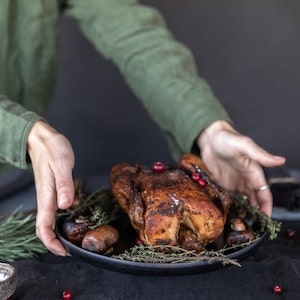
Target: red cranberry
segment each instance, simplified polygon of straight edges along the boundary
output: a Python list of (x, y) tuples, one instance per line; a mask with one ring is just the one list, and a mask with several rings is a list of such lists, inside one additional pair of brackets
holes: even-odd
[(206, 181), (202, 178), (201, 177), (198, 181), (199, 186), (204, 187), (206, 185)]
[(287, 238), (293, 238), (295, 236), (296, 232), (296, 231), (290, 228), (286, 230), (285, 234)]
[(282, 293), (282, 289), (280, 285), (275, 285), (273, 288), (273, 293), (276, 294), (281, 294)]
[(165, 165), (161, 162), (155, 162), (152, 167), (152, 171), (155, 173), (159, 174), (164, 172), (165, 170)]
[(63, 291), (62, 295), (62, 299), (65, 300), (71, 300), (73, 297), (72, 292), (68, 290), (64, 291)]
[(193, 172), (195, 173), (192, 173), (191, 177), (193, 181), (198, 182), (199, 178), (200, 180), (200, 176), (197, 172)]
[(139, 245), (143, 245), (143, 242), (138, 236), (135, 241), (135, 244), (139, 246)]

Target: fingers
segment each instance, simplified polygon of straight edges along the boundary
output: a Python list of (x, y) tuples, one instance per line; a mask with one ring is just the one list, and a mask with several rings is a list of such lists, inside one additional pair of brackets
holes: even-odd
[(257, 202), (258, 202), (260, 209), (261, 212), (270, 217), (271, 217), (272, 213), (273, 202), (273, 198), (270, 190), (268, 187), (268, 189), (260, 191), (256, 191)]
[(250, 204), (254, 206), (259, 206), (261, 211), (266, 215), (271, 216), (273, 203), (272, 195), (269, 189), (257, 192), (257, 188), (266, 184), (266, 179), (262, 167), (273, 167), (282, 165), (286, 162), (284, 157), (273, 155), (256, 144), (252, 139), (237, 132), (228, 123), (220, 122), (216, 122), (209, 127), (199, 136), (197, 141), (200, 149), (202, 158), (218, 183), (228, 190), (245, 194), (247, 194)]
[(42, 122), (37, 122), (30, 133), (28, 140), (28, 151), (31, 161), (34, 173), (37, 197), (37, 211), (36, 234), (50, 251), (57, 255), (66, 255), (67, 253), (63, 246), (55, 236), (54, 229), (57, 208), (65, 209), (71, 206), (74, 198), (74, 185), (72, 177), (72, 172), (74, 165), (74, 156), (72, 148), (69, 142), (64, 136), (59, 134), (48, 125)]
[(38, 214), (37, 212), (36, 231), (37, 235), (48, 249), (55, 254), (63, 256), (67, 255), (67, 251), (56, 237), (54, 231), (57, 209), (65, 209), (71, 206), (74, 198), (74, 185), (71, 173), (71, 169), (59, 168), (53, 170), (49, 174), (54, 175), (54, 177), (48, 177), (44, 174), (43, 178), (47, 180), (37, 182)]
[[(56, 238), (54, 233), (55, 217), (57, 208), (56, 201), (56, 195), (54, 191), (54, 183), (51, 183), (51, 178), (50, 181), (46, 180), (37, 180), (36, 184), (38, 205), (36, 223), (36, 234), (48, 249), (55, 254), (64, 256), (67, 254), (64, 248)], [(48, 181), (47, 185), (44, 184)]]
[(244, 185), (242, 186), (245, 190), (240, 192), (247, 194), (249, 203), (253, 206), (259, 208), (261, 212), (269, 216), (272, 214), (273, 198), (263, 170), (259, 163), (252, 160), (250, 162), (247, 166), (249, 167), (245, 171), (244, 176), (240, 178)]
[(270, 217), (272, 216), (273, 198), (272, 193), (268, 187), (265, 176), (262, 170), (261, 166), (268, 167), (273, 167), (283, 165), (285, 162), (285, 158), (280, 156), (276, 156), (269, 153), (260, 147), (256, 144), (250, 139), (246, 138), (247, 140), (247, 146), (243, 147), (246, 154), (251, 160), (255, 162), (256, 168), (258, 170), (256, 176), (253, 176), (252, 187), (251, 185), (252, 190), (249, 195), (249, 202), (254, 206), (259, 206), (261, 212), (265, 214)]
[(36, 224), (36, 235), (38, 236), (45, 246), (47, 248), (53, 253), (56, 255), (65, 256), (67, 255), (67, 251), (56, 237), (56, 236), (53, 230), (54, 230), (54, 226), (55, 214), (52, 214), (53, 210), (49, 208), (47, 211), (47, 206), (43, 207), (43, 206), (38, 209)]
[(59, 209), (65, 209), (69, 208), (72, 204), (74, 197), (74, 186), (73, 179), (70, 172), (65, 173), (67, 174), (60, 174), (61, 178), (57, 180), (56, 184), (57, 198), (57, 205)]
[[(63, 256), (67, 255), (67, 252), (56, 236), (54, 232), (56, 216), (56, 212), (58, 208), (65, 209), (71, 205), (74, 193), (74, 186), (70, 171), (65, 175), (61, 171), (42, 172), (43, 176), (39, 176), (36, 179), (37, 201), (38, 206), (36, 224), (36, 234), (48, 249), (55, 254)], [(65, 177), (70, 179), (66, 180), (59, 179), (55, 181), (56, 178), (65, 178)]]
[(257, 162), (261, 165), (265, 167), (273, 167), (283, 165), (285, 162), (285, 158), (281, 156), (274, 155), (268, 152), (259, 146), (251, 139), (247, 137), (243, 136), (242, 136), (237, 144), (238, 147), (240, 152), (243, 153), (251, 159)]
[(272, 214), (273, 200), (272, 194), (269, 188), (262, 190), (252, 190), (247, 194), (249, 203), (254, 207), (258, 207), (261, 212), (266, 215), (270, 217), (271, 217)]

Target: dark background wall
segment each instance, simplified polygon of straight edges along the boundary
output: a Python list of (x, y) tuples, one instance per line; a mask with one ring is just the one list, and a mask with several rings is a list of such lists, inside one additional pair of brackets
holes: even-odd
[[(300, 0), (173, 0), (155, 1), (145, 0), (141, 3), (156, 6), (164, 15), (171, 30), (176, 38), (188, 45), (195, 55), (200, 75), (209, 82), (217, 96), (229, 112), (238, 130), (251, 137), (259, 144), (270, 151), (287, 157), (287, 165), (292, 168), (300, 168), (299, 151), (299, 129), (300, 63), (299, 59), (300, 47)], [(172, 160), (163, 136), (141, 105), (125, 84), (115, 66), (102, 58), (80, 32), (75, 22), (69, 18), (63, 17), (61, 26), (61, 50), (59, 78), (53, 101), (49, 107), (48, 118), (52, 124), (68, 137), (73, 145), (77, 161), (75, 169), (75, 176), (86, 177), (101, 173), (107, 175), (112, 165), (120, 161), (149, 164), (157, 160), (168, 162)]]

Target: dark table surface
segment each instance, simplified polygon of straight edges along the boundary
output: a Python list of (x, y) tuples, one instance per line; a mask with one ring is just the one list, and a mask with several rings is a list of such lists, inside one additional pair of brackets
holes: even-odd
[[(300, 222), (284, 222), (278, 238), (272, 241), (266, 239), (262, 245), (252, 255), (241, 262), (242, 267), (231, 266), (208, 272), (191, 275), (169, 276), (155, 276), (126, 274), (108, 270), (81, 260), (75, 257), (57, 257), (49, 253), (45, 254), (38, 258), (18, 260), (13, 263), (18, 273), (18, 282), (17, 289), (12, 299), (61, 299), (62, 290), (70, 290), (73, 294), (73, 299), (201, 299), (300, 299)], [(272, 292), (273, 285), (280, 285), (282, 289), (282, 295), (277, 295)], [(295, 236), (287, 238), (286, 229), (292, 229), (296, 231)]]
[[(265, 239), (261, 246), (250, 256), (241, 261), (241, 267), (231, 266), (218, 269), (210, 272), (198, 273), (191, 275), (160, 276), (131, 274), (121, 273), (102, 268), (98, 265), (93, 265), (76, 257), (57, 257), (49, 252), (37, 258), (17, 260), (12, 263), (16, 268), (18, 275), (17, 290), (11, 299), (47, 299), (52, 300), (61, 299), (61, 293), (65, 290), (70, 290), (73, 294), (73, 300), (86, 299), (198, 299), (288, 299), (300, 300), (300, 221), (292, 220), (282, 222), (282, 228), (276, 240)], [(272, 287), (279, 284), (282, 288), (282, 293), (278, 295), (273, 293)], [(294, 237), (287, 237), (286, 233), (288, 229), (293, 229), (295, 233)], [(31, 189), (26, 192), (26, 197), (30, 200)], [(15, 199), (11, 198), (9, 202), (19, 203)], [(31, 199), (33, 204), (36, 199)]]

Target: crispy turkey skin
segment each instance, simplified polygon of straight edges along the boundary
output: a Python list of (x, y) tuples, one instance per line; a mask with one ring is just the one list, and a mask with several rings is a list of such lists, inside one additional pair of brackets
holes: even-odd
[[(157, 172), (151, 168), (139, 165), (133, 166), (123, 163), (119, 163), (112, 168), (110, 176), (111, 191), (123, 209), (128, 215), (132, 225), (145, 245), (166, 245), (179, 246), (188, 250), (202, 251), (205, 246), (215, 240), (223, 231), (228, 211), (232, 201), (228, 194), (216, 184), (199, 157), (192, 154), (184, 154), (176, 165), (165, 166), (163, 171)], [(202, 181), (197, 180), (198, 176)]]

